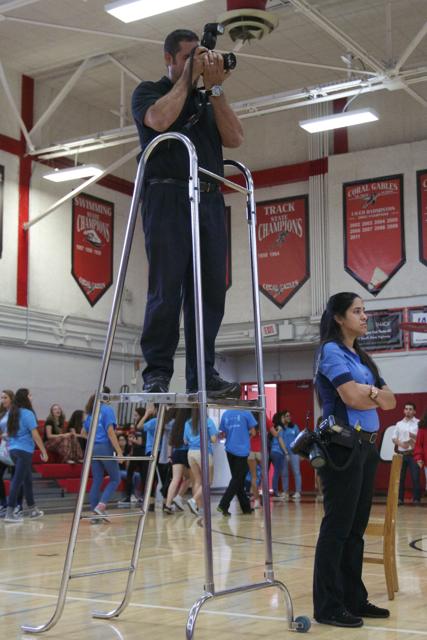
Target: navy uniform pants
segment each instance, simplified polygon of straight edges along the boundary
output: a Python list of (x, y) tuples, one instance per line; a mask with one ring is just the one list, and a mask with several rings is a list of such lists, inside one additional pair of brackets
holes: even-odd
[[(347, 470), (341, 472), (335, 471), (328, 465), (318, 471), (322, 484), (325, 514), (321, 524), (315, 556), (313, 596), (314, 600), (314, 618), (319, 619), (327, 619), (345, 608), (355, 614), (369, 598), (362, 580), (362, 571), (364, 544), (363, 536), (368, 523), (371, 507), (375, 475), (379, 459), (379, 455), (375, 445), (364, 442), (355, 444), (358, 450)], [(342, 465), (349, 456), (348, 449), (332, 444), (330, 450), (337, 465)]]
[[(148, 291), (141, 345), (146, 364), (143, 375), (145, 381), (158, 374), (170, 378), (173, 373), (173, 360), (179, 339), (180, 312), (183, 306), (186, 353), (186, 377), (188, 389), (197, 389), (197, 367), (195, 330), (191, 222), (188, 189), (172, 184), (159, 183), (146, 186), (143, 197), (142, 212), (146, 251), (149, 265)], [(204, 322), (205, 360), (207, 381), (215, 372), (215, 341), (224, 313), (226, 286), (226, 264), (227, 244), (224, 201), (221, 192), (201, 193), (199, 208), (202, 275), (202, 291)]]

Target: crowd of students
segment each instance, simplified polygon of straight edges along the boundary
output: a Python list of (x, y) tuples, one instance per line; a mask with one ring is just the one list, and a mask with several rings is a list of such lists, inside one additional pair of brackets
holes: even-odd
[[(15, 393), (7, 389), (1, 393), (0, 415), (0, 516), (7, 523), (21, 523), (24, 517), (23, 499), (30, 519), (39, 518), (44, 514), (35, 504), (32, 483), (32, 457), (36, 446), (40, 449), (42, 461), (47, 461), (53, 454), (55, 459), (68, 464), (83, 463), (86, 440), (90, 432), (95, 395), (89, 398), (84, 410), (76, 410), (67, 422), (60, 405), (53, 403), (45, 422), (43, 439), (40, 434), (29, 389), (21, 388)], [(149, 467), (149, 460), (124, 460), (123, 457), (151, 456), (157, 423), (157, 408), (153, 405), (136, 408), (134, 423), (130, 429), (120, 430), (114, 411), (108, 403), (101, 403), (95, 439), (93, 456), (119, 457), (120, 459), (92, 460), (91, 469), (93, 477), (89, 497), (93, 525), (108, 519), (107, 507), (123, 479), (125, 493), (118, 502), (119, 508), (142, 503)], [(163, 498), (163, 513), (169, 515), (189, 509), (194, 515), (203, 516), (203, 503), (199, 415), (196, 409), (171, 409), (166, 412), (164, 431), (156, 464), (156, 472), (149, 501), (149, 510), (154, 512), (157, 483)], [(213, 446), (220, 436), (223, 440), (231, 475), (229, 484), (220, 500), (217, 509), (224, 517), (230, 517), (230, 503), (236, 497), (243, 514), (250, 514), (261, 505), (260, 491), (261, 437), (256, 415), (244, 410), (228, 410), (223, 413), (218, 428), (210, 417), (207, 421), (209, 469), (210, 482), (213, 477)], [(300, 500), (302, 485), (299, 457), (292, 453), (290, 445), (299, 433), (299, 426), (293, 423), (290, 411), (276, 412), (268, 429), (268, 447), (269, 461), (273, 466), (273, 500)], [(416, 453), (419, 466), (427, 464), (427, 440), (424, 436), (426, 420), (422, 419), (420, 425)], [(10, 493), (6, 496), (3, 478), (8, 468), (11, 474)], [(295, 493), (289, 493), (289, 469), (294, 477)], [(109, 476), (107, 484), (102, 488), (105, 476)], [(185, 499), (191, 486), (192, 497)], [(283, 489), (279, 493), (279, 480)]]

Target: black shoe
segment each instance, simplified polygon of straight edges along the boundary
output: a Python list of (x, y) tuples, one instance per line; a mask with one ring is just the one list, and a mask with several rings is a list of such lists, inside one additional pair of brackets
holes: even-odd
[(327, 618), (315, 618), (318, 623), (341, 627), (350, 627), (354, 628), (363, 626), (363, 622), (362, 618), (354, 615), (347, 610), (343, 610), (333, 615), (332, 615)]
[(143, 391), (149, 393), (168, 393), (170, 380), (165, 376), (153, 376), (144, 381)]
[(221, 513), (224, 517), (231, 517), (231, 513), (226, 509), (218, 505), (217, 507), (217, 511)]
[(367, 601), (363, 606), (359, 607), (355, 615), (363, 618), (388, 618), (390, 615), (390, 611), (385, 608), (378, 607)]
[(148, 512), (155, 512), (155, 504), (153, 503), (151, 503), (148, 508)]
[(245, 515), (249, 515), (253, 513), (254, 513), (255, 510), (252, 508), (250, 508), (241, 512)]
[(207, 394), (210, 398), (214, 399), (221, 398), (240, 399), (241, 394), (241, 390), (239, 382), (230, 382), (223, 379), (218, 375), (213, 375), (207, 382)]

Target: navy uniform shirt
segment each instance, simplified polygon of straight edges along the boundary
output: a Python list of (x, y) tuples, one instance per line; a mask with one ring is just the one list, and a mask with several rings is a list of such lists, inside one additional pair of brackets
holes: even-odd
[(382, 379), (376, 380), (370, 369), (362, 363), (359, 356), (341, 343), (331, 341), (326, 343), (322, 346), (316, 378), (316, 386), (322, 401), (323, 417), (334, 415), (339, 423), (355, 426), (358, 421), (363, 430), (373, 432), (377, 431), (379, 427), (379, 420), (376, 408), (364, 410), (354, 409), (344, 404), (337, 391), (340, 385), (353, 380), (358, 383), (378, 386), (380, 388), (386, 384)]
[[(195, 89), (188, 97), (181, 113), (178, 118), (167, 130), (181, 133), (187, 136), (195, 146), (198, 157), (199, 166), (222, 176), (223, 172), (223, 159), (221, 138), (215, 122), (212, 106), (202, 92)], [(145, 171), (145, 178), (171, 178), (183, 180), (188, 180), (189, 172), (189, 157), (186, 147), (180, 142), (170, 140), (162, 143), (155, 149), (151, 155)], [(147, 111), (157, 100), (165, 95), (173, 88), (173, 83), (165, 75), (157, 82), (145, 81), (139, 84), (132, 95), (132, 111), (139, 135), (143, 151), (149, 142), (160, 134), (143, 123)], [(198, 113), (199, 105), (205, 104), (199, 120), (193, 125), (187, 128), (187, 123), (192, 116)], [(206, 176), (201, 175), (201, 180), (208, 181)]]

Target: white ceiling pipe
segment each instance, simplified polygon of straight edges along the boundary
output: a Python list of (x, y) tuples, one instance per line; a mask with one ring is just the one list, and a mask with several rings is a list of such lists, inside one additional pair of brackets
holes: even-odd
[(106, 55), (113, 64), (114, 64), (121, 70), (125, 73), (132, 79), (139, 84), (142, 80), (142, 78), (137, 75), (133, 72), (125, 65), (111, 54)]
[(2, 13), (10, 11), (21, 8), (21, 7), (39, 2), (41, 0), (11, 0), (8, 2), (3, 3), (0, 8)]
[(115, 140), (111, 140), (106, 143), (100, 143), (89, 146), (66, 151), (59, 151), (44, 155), (38, 155), (38, 159), (47, 160), (84, 154), (85, 153), (93, 151), (102, 150), (116, 146), (128, 144), (137, 141), (139, 138), (135, 127), (135, 135), (128, 138)]
[(32, 226), (36, 224), (59, 208), (63, 204), (83, 191), (89, 186), (97, 182), (106, 175), (110, 173), (130, 160), (136, 157), (140, 150), (140, 146), (134, 148), (124, 156), (114, 162), (105, 169), (100, 175), (90, 178), (84, 182), (78, 187), (73, 190), (63, 197), (58, 200), (42, 213), (29, 221), (29, 222), (23, 224), (23, 229), (27, 230)]

